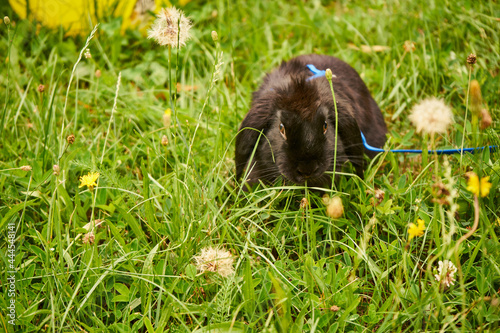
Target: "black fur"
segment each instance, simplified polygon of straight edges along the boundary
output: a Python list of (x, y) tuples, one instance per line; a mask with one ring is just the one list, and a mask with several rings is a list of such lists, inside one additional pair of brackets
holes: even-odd
[[(308, 186), (329, 187), (332, 178), (324, 173), (333, 170), (335, 139), (335, 109), (329, 84), (325, 76), (306, 81), (312, 74), (306, 65), (311, 63), (318, 69), (323, 70), (330, 68), (336, 77), (333, 81), (338, 114), (337, 164), (340, 168), (348, 159), (354, 166), (357, 174), (362, 177), (365, 166), (363, 152), (373, 158), (375, 153), (363, 149), (360, 133), (362, 131), (370, 145), (380, 147), (384, 146), (387, 129), (381, 112), (366, 86), (356, 71), (346, 63), (334, 57), (322, 55), (304, 55), (282, 63), (280, 67), (268, 74), (258, 91), (254, 92), (251, 108), (242, 123), (236, 139), (236, 150), (235, 159), (237, 180), (248, 170), (247, 182), (251, 185), (261, 180), (267, 183), (272, 183), (281, 176), (287, 181), (297, 184), (303, 184), (307, 181)], [(284, 125), (285, 138), (280, 132), (280, 124)], [(323, 134), (326, 121), (327, 129)]]

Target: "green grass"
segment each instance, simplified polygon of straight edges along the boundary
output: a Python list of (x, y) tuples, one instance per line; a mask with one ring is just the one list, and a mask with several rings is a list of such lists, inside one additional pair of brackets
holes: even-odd
[[(89, 45), (93, 58), (80, 60), (70, 81), (70, 77), (86, 38), (66, 38), (63, 31), (51, 31), (17, 19), (6, 4), (0, 7), (16, 24), (0, 28), (0, 122), (0, 249), (2, 286), (8, 286), (8, 225), (16, 225), (16, 328), (8, 324), (7, 310), (0, 314), (0, 330), (26, 332), (193, 332), (300, 332), (406, 332), (427, 331), (466, 332), (475, 331), (494, 332), (500, 330), (499, 153), (429, 158), (427, 164), (417, 155), (382, 154), (372, 161), (363, 180), (345, 174), (336, 187), (346, 209), (341, 219), (328, 218), (318, 193), (302, 187), (260, 187), (247, 194), (235, 186), (233, 157), (236, 132), (265, 73), (290, 57), (310, 53), (332, 54), (350, 63), (363, 77), (383, 112), (390, 131), (387, 148), (422, 147), (421, 139), (407, 119), (412, 106), (428, 96), (443, 98), (453, 109), (455, 124), (435, 142), (440, 147), (460, 146), (465, 127), (465, 146), (472, 146), (477, 136), (481, 144), (499, 144), (500, 5), (493, 1), (424, 2), (388, 1), (236, 1), (192, 2), (182, 9), (194, 20), (193, 39), (173, 57), (172, 84), (197, 87), (175, 94), (175, 112), (181, 127), (164, 126), (162, 118), (169, 103), (168, 51), (132, 30), (120, 36), (120, 19), (104, 18)], [(479, 57), (471, 76), (481, 84), (483, 98), (493, 118), (493, 126), (475, 135), (469, 112), (465, 120), (469, 68), (464, 61), (471, 52)], [(234, 258), (234, 274), (223, 278), (216, 273), (198, 271), (193, 257), (208, 245), (229, 250)], [(479, 201), (479, 225), (474, 234), (459, 244), (474, 222), (473, 195), (466, 190), (465, 172), (472, 170), (482, 176), (490, 176), (491, 192)], [(434, 278), (439, 261), (448, 259), (462, 268), (454, 285), (443, 290)], [(432, 185), (440, 182), (454, 190), (453, 207), (432, 202), (436, 192)], [(92, 191), (80, 186), (79, 177), (90, 172), (100, 172), (98, 184)], [(408, 224), (425, 220), (425, 234), (408, 242)], [(84, 245), (85, 225), (105, 220), (95, 231), (95, 242)], [(387, 51), (365, 53), (351, 46), (378, 45), (390, 47)], [(6, 310), (11, 299), (2, 287), (0, 305)], [(404, 53), (404, 41), (416, 42), (415, 52)], [(383, 200), (377, 205), (373, 189), (384, 190)], [(211, 31), (217, 30), (220, 44), (212, 42)], [(68, 145), (65, 137), (75, 134), (75, 144)], [(300, 209), (301, 198), (308, 198), (310, 205)], [(216, 62), (222, 62), (220, 73), (214, 76)], [(29, 172), (18, 169), (25, 164), (33, 168)], [(161, 144), (162, 135), (169, 137), (167, 146)], [(56, 163), (61, 171), (53, 175)], [(45, 92), (36, 91), (43, 83)]]

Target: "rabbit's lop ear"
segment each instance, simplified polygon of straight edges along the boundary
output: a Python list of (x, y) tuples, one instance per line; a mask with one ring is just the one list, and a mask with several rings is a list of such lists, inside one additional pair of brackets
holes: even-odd
[(262, 131), (267, 128), (269, 121), (264, 115), (260, 113), (258, 109), (251, 109), (241, 124), (240, 129), (236, 137), (235, 152), (236, 176), (238, 180), (241, 178), (257, 143), (262, 134)]
[(346, 154), (349, 160), (353, 165), (356, 171), (356, 174), (361, 178), (363, 178), (363, 172), (365, 165), (364, 154), (364, 150), (359, 126), (355, 118), (349, 114), (339, 115), (339, 121), (338, 134), (342, 141), (344, 148)]

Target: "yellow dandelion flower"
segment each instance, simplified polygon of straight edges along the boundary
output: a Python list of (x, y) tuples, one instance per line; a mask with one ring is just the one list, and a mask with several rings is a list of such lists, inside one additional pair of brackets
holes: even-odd
[(481, 197), (484, 197), (488, 195), (492, 186), (492, 185), (489, 181), (489, 176), (485, 177), (482, 177), (480, 182), (481, 186), (480, 190), (481, 192)]
[(94, 186), (98, 186), (96, 182), (100, 175), (98, 172), (92, 172), (94, 173), (89, 173), (86, 175), (80, 177), (80, 183), (81, 181), (79, 188), (86, 186), (88, 187), (90, 191), (92, 191)]
[(482, 177), (480, 181), (479, 178), (476, 173), (472, 172), (467, 173), (467, 177), (468, 175), (467, 187), (466, 189), (470, 192), (478, 196), (485, 197), (489, 194), (492, 185), (489, 181), (490, 176)]
[(418, 237), (423, 235), (425, 230), (425, 224), (423, 220), (419, 219), (417, 220), (418, 226), (411, 222), (408, 229), (409, 239), (410, 240), (415, 237)]

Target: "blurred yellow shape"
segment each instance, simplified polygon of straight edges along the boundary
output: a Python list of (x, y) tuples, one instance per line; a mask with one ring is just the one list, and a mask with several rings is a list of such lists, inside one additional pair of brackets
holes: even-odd
[(80, 34), (86, 35), (99, 20), (98, 18), (110, 16), (123, 17), (121, 32), (123, 34), (127, 28), (139, 28), (144, 35), (146, 32), (146, 27), (150, 20), (154, 19), (153, 15), (149, 15), (149, 11), (156, 13), (163, 7), (170, 6), (170, 2), (166, 0), (69, 0), (29, 0), (29, 10), (27, 9), (26, 0), (8, 0), (12, 8), (23, 20), (29, 15), (29, 19), (34, 19), (44, 26), (51, 28), (58, 28), (61, 24), (67, 32), (67, 34), (72, 36)]
[(377, 45), (362, 45), (359, 47), (352, 43), (348, 43), (348, 48), (352, 49), (366, 53), (379, 52), (383, 52), (387, 51), (391, 49), (389, 46)]

